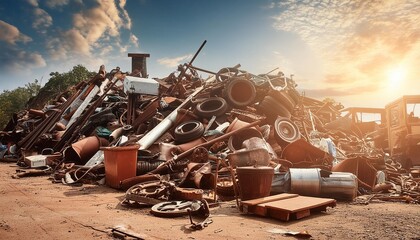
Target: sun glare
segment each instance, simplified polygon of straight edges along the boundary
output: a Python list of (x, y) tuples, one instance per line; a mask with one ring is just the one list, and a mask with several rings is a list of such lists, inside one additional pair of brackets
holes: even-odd
[(388, 80), (390, 87), (396, 87), (400, 85), (404, 79), (406, 74), (404, 69), (402, 67), (398, 67), (389, 71), (388, 76)]

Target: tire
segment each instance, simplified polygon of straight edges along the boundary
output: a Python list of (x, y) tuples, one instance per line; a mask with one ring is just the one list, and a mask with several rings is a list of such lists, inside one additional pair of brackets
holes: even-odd
[(291, 117), (291, 113), (287, 110), (287, 108), (280, 104), (274, 99), (270, 96), (266, 96), (260, 104), (259, 107), (259, 111), (267, 116), (267, 117), (270, 122), (274, 122), (278, 116), (289, 118)]
[(213, 116), (220, 116), (224, 114), (227, 110), (228, 109), (228, 105), (226, 101), (222, 98), (218, 97), (211, 97), (196, 105), (196, 114), (201, 117), (208, 118), (212, 117)]
[(239, 71), (237, 68), (233, 68), (227, 67), (219, 70), (216, 74), (216, 79), (220, 82), (222, 82), (229, 79), (229, 78), (234, 77), (238, 75)]
[(292, 112), (293, 111), (296, 104), (294, 100), (289, 95), (286, 91), (283, 91), (271, 90), (268, 95), (275, 99), (277, 101), (285, 107), (286, 107), (288, 111)]
[(295, 104), (296, 105), (300, 103), (301, 99), (301, 97), (299, 93), (296, 89), (292, 89), (288, 90), (289, 97), (290, 96), (293, 100)]
[(254, 101), (256, 97), (256, 90), (254, 84), (250, 81), (246, 79), (239, 79), (239, 78), (231, 81), (227, 84), (225, 90), (224, 94), (227, 101), (233, 106), (239, 108), (247, 106), (254, 102)]
[(274, 124), (274, 136), (276, 141), (280, 146), (284, 147), (293, 142), (301, 138), (300, 133), (298, 128), (290, 119), (284, 118), (278, 117), (280, 118), (277, 118)]
[(192, 120), (194, 121), (189, 121), (182, 123), (175, 128), (174, 133), (174, 138), (176, 143), (185, 143), (199, 138), (203, 135), (204, 131), (204, 127), (202, 123), (198, 121)]

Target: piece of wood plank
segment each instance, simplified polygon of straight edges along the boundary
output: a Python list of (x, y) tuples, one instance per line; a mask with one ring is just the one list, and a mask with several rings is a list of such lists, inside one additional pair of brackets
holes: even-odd
[(284, 211), (278, 210), (270, 210), (268, 214), (271, 217), (275, 219), (277, 219), (283, 221), (289, 221), (290, 219), (290, 213)]
[(271, 202), (279, 200), (287, 199), (290, 198), (297, 197), (300, 195), (296, 194), (282, 193), (283, 194), (272, 195), (272, 196), (255, 199), (243, 201), (240, 203), (247, 205), (256, 205), (264, 203)]
[(280, 194), (262, 198), (255, 199), (244, 201), (241, 202), (241, 206), (242, 212), (247, 214), (250, 213), (255, 214), (261, 216), (267, 216), (267, 209), (264, 204), (265, 203), (269, 202), (282, 200), (300, 196), (298, 194), (294, 194), (282, 193), (284, 194)]
[[(266, 209), (264, 202), (263, 204), (255, 205), (248, 206), (248, 212), (243, 212), (246, 213), (250, 213), (255, 214), (261, 216), (268, 216), (267, 207)], [(245, 204), (244, 206), (246, 206)]]
[(271, 202), (265, 204), (265, 207), (271, 210), (272, 209), (280, 210), (292, 213), (314, 208), (319, 207), (324, 205), (328, 205), (332, 204), (336, 202), (336, 200), (327, 198), (305, 197), (307, 196), (300, 196), (292, 198)]
[(311, 215), (310, 209), (306, 209), (306, 210), (299, 211), (295, 213), (294, 214), (296, 219), (300, 219)]

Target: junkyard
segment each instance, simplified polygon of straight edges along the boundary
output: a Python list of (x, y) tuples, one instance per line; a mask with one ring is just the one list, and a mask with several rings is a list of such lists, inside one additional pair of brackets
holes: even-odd
[[(116, 239), (262, 239), (299, 238), (328, 239), (419, 239), (420, 165), (420, 96), (407, 95), (393, 101), (382, 108), (365, 108), (361, 106), (344, 106), (318, 100), (299, 91), (299, 83), (278, 69), (264, 74), (247, 72), (240, 64), (216, 70), (195, 66), (194, 62), (205, 45), (205, 40), (189, 62), (179, 65), (175, 71), (165, 78), (153, 78), (147, 71), (147, 59), (151, 55), (143, 53), (129, 53), (132, 63), (132, 70), (102, 65), (94, 76), (58, 93), (46, 102), (39, 100), (36, 107), (16, 112), (0, 135), (1, 218), (0, 223), (1, 239), (67, 239), (71, 238)], [(204, 79), (200, 73), (209, 74)]]

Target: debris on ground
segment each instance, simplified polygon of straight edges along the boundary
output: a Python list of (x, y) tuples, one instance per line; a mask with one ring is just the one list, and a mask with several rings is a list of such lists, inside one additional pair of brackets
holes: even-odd
[[(97, 75), (72, 87), (47, 104), (43, 109), (28, 109), (17, 113), (15, 118), (0, 135), (0, 157), (2, 161), (15, 162), (20, 166), (14, 177), (49, 175), (53, 183), (69, 185), (92, 184), (105, 184), (113, 188), (126, 191), (123, 205), (130, 207), (136, 205), (149, 206), (156, 216), (190, 215), (202, 208), (223, 201), (236, 200), (238, 210), (253, 213), (249, 201), (287, 194), (309, 201), (315, 199), (327, 199), (328, 203), (304, 207), (298, 211), (270, 213), (279, 215), (278, 219), (287, 220), (291, 216), (297, 219), (307, 216), (313, 207), (325, 211), (327, 206), (334, 207), (336, 200), (357, 201), (367, 204), (375, 200), (420, 203), (420, 168), (400, 162), (400, 151), (389, 149), (384, 143), (387, 131), (386, 119), (362, 125), (355, 121), (358, 111), (379, 112), (384, 119), (384, 111), (375, 109), (344, 109), (341, 105), (316, 100), (300, 93), (294, 80), (283, 73), (256, 74), (240, 69), (240, 65), (223, 68), (216, 72), (192, 66), (204, 43), (190, 62), (178, 66), (177, 70), (163, 79), (149, 78), (144, 66), (139, 66), (130, 73), (121, 71), (118, 67), (108, 72), (102, 65)], [(190, 217), (192, 230), (201, 230), (213, 221), (205, 214), (202, 222), (194, 222)], [(128, 54), (133, 58), (147, 58), (147, 54)], [(415, 141), (417, 135), (411, 133), (409, 141)], [(202, 78), (199, 72), (210, 74), (208, 78)], [(128, 234), (114, 229), (114, 235)], [(341, 116), (343, 110), (350, 111), (349, 115)], [(291, 208), (300, 201), (291, 201)], [(264, 207), (262, 211), (274, 208)], [(360, 196), (368, 197), (360, 201)]]

